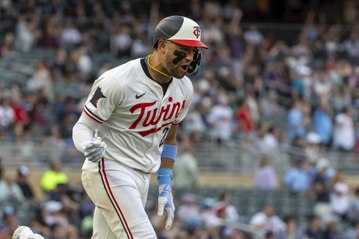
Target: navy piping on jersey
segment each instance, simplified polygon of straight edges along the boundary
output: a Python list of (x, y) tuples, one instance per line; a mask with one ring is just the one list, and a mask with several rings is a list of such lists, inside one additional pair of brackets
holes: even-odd
[(121, 223), (126, 234), (128, 239), (134, 239), (134, 237), (131, 231), (123, 213), (112, 191), (111, 186), (107, 177), (106, 171), (105, 168), (105, 160), (103, 157), (98, 163), (99, 173), (106, 193)]
[(161, 84), (159, 83), (153, 79), (149, 72), (148, 67), (146, 63), (147, 57), (145, 58), (143, 58), (139, 61), (141, 62), (141, 66), (146, 75), (152, 80), (154, 81), (162, 87), (163, 91), (163, 95), (165, 95), (168, 88), (173, 79), (173, 78), (168, 82), (164, 84)]
[(86, 114), (87, 115), (92, 119), (98, 123), (102, 124), (102, 123), (105, 121), (90, 111), (88, 107), (86, 105), (83, 110)]

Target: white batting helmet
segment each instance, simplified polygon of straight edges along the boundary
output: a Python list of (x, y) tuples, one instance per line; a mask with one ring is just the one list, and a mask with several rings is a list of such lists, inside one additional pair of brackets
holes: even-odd
[(168, 40), (185, 46), (195, 47), (202, 48), (208, 48), (201, 40), (201, 30), (198, 24), (194, 21), (186, 17), (180, 16), (170, 16), (165, 18), (159, 22), (155, 29), (153, 41), (153, 47), (156, 47), (159, 40), (162, 39)]

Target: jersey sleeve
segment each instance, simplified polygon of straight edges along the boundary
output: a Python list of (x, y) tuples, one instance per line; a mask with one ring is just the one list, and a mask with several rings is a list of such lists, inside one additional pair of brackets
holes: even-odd
[(190, 80), (189, 79), (189, 83), (187, 85), (187, 92), (188, 92), (185, 103), (184, 104), (183, 109), (181, 110), (179, 115), (174, 122), (174, 124), (179, 124), (186, 116), (191, 106), (194, 94), (193, 86)]
[(92, 87), (91, 91), (87, 99), (83, 110), (85, 114), (98, 123), (102, 124), (104, 121), (108, 120), (117, 106), (123, 101), (124, 95), (124, 91), (118, 80), (112, 76), (108, 74), (104, 74), (98, 78), (94, 83)]

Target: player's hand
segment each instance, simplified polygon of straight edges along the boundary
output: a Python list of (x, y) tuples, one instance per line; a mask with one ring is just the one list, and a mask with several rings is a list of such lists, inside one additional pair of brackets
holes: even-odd
[(98, 137), (97, 135), (97, 131), (96, 129), (93, 142), (88, 144), (84, 147), (83, 152), (86, 158), (92, 162), (97, 162), (103, 157), (105, 152), (105, 148), (107, 147), (106, 143), (102, 141), (101, 137)]
[(198, 73), (200, 69), (201, 62), (202, 56), (201, 50), (199, 49), (197, 49), (192, 61), (187, 71), (188, 74), (190, 75), (194, 75)]
[(159, 185), (158, 209), (158, 210), (157, 214), (162, 217), (164, 210), (166, 210), (167, 216), (165, 224), (165, 229), (168, 230), (171, 228), (174, 218), (175, 208), (173, 200), (172, 191), (171, 185), (167, 184)]

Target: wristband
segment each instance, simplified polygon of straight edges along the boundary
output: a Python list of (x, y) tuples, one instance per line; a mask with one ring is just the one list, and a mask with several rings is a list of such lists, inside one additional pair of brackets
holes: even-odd
[(172, 184), (172, 180), (173, 170), (170, 168), (160, 168), (157, 173), (157, 176), (159, 185), (167, 184), (170, 185)]
[(161, 156), (161, 158), (167, 158), (172, 160), (175, 161), (177, 153), (177, 147), (176, 145), (172, 145), (164, 144), (163, 149)]

